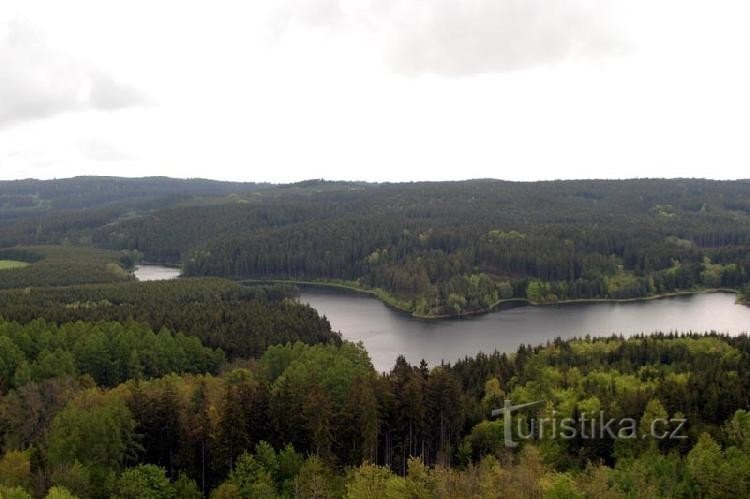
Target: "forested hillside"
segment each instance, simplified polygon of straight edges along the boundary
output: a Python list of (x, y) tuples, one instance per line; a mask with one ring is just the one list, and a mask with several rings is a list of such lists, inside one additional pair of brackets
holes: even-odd
[[(19, 346), (29, 334), (56, 351), (55, 362), (18, 346), (19, 355), (58, 370), (27, 369), (31, 377), (16, 376), (15, 384), (0, 400), (0, 492), (15, 497), (70, 492), (78, 497), (197, 498), (211, 493), (212, 498), (335, 497), (359, 498), (548, 497), (744, 497), (750, 493), (750, 423), (746, 395), (750, 389), (750, 340), (746, 337), (665, 336), (558, 341), (543, 347), (521, 347), (513, 356), (499, 353), (468, 358), (452, 366), (410, 366), (400, 358), (390, 373), (378, 377), (363, 348), (347, 343), (340, 345), (289, 344), (270, 348), (257, 363), (215, 374), (175, 374), (160, 378), (131, 380), (112, 389), (94, 388), (92, 378), (107, 387), (86, 347), (97, 335), (104, 346), (130, 331), (125, 326), (79, 324), (50, 329), (40, 322), (24, 327), (5, 323), (0, 326), (0, 341)], [(680, 439), (598, 438), (520, 437), (529, 432), (530, 417), (575, 417), (600, 411), (608, 418), (633, 418), (639, 434), (663, 420), (659, 430), (677, 431), (677, 421), (688, 421), (679, 428)], [(489, 413), (507, 398), (518, 404), (543, 399), (543, 405), (512, 417), (513, 435), (521, 444), (517, 450), (504, 445), (504, 419), (490, 420)], [(186, 340), (164, 333), (132, 341), (141, 362), (165, 361), (161, 357)], [(165, 345), (148, 359), (140, 348), (150, 342)]]
[(91, 240), (102, 247), (141, 250), (149, 260), (182, 264), (188, 275), (339, 281), (359, 287), (383, 290), (381, 296), (398, 306), (421, 315), (457, 314), (486, 309), (504, 298), (524, 298), (536, 303), (589, 298), (633, 298), (684, 290), (715, 288), (741, 289), (750, 277), (750, 181), (721, 182), (702, 180), (568, 181), (525, 183), (479, 180), (447, 183), (369, 184), (314, 182), (276, 188), (247, 196), (216, 199), (214, 203), (170, 208), (93, 230)]
[[(573, 299), (622, 299), (701, 289), (742, 289), (750, 277), (750, 181), (666, 180), (595, 180), (522, 183), (491, 180), (400, 184), (376, 184), (314, 181), (277, 186), (160, 179), (138, 196), (132, 193), (142, 185), (151, 185), (150, 179), (81, 179), (43, 183), (45, 193), (60, 191), (56, 203), (47, 203), (43, 217), (23, 218), (0, 229), (0, 246), (60, 243), (94, 245), (115, 250), (135, 250), (148, 261), (181, 264), (188, 276), (332, 281), (379, 291), (379, 296), (394, 305), (423, 316), (453, 315), (485, 310), (504, 299), (517, 298), (540, 304)], [(3, 184), (6, 192), (28, 193), (36, 183)], [(5, 204), (0, 210), (6, 217), (16, 213)], [(179, 200), (163, 197), (182, 192)], [(110, 196), (114, 204), (103, 204)]]
[(252, 191), (266, 187), (262, 184), (225, 182), (197, 179), (186, 180), (163, 177), (129, 178), (113, 177), (77, 177), (68, 179), (50, 180), (38, 180), (32, 179), (8, 181), (0, 181), (0, 221), (6, 221), (33, 215), (68, 210), (88, 210), (99, 207), (121, 203), (153, 203), (152, 206), (159, 206), (154, 201), (161, 203), (183, 199), (193, 196), (209, 196)]

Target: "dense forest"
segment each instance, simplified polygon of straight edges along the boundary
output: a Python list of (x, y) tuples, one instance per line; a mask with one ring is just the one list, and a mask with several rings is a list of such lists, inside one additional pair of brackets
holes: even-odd
[(110, 322), (91, 323), (79, 322), (56, 325), (47, 323), (41, 318), (22, 326), (14, 322), (0, 322), (0, 393), (4, 393), (13, 388), (18, 389), (30, 382), (37, 382), (50, 378), (88, 374), (98, 386), (112, 387), (131, 379), (143, 377), (159, 377), (171, 373), (217, 373), (226, 360), (222, 351), (204, 348), (199, 339), (171, 333), (166, 327), (156, 333), (146, 326), (131, 322), (126, 323)]
[(0, 290), (5, 289), (56, 286), (75, 284), (120, 282), (132, 280), (132, 276), (127, 271), (133, 262), (128, 252), (119, 252), (95, 249), (87, 247), (53, 246), (19, 247), (0, 249), (0, 261), (12, 261), (30, 264), (2, 270), (0, 277)]
[(123, 213), (131, 209), (158, 208), (199, 196), (212, 196), (249, 192), (269, 187), (264, 184), (225, 182), (197, 179), (186, 180), (163, 177), (129, 178), (107, 177), (77, 177), (68, 179), (46, 180), (31, 179), (8, 181), (0, 181), (0, 225), (19, 219), (31, 218), (37, 223), (48, 220), (38, 215), (51, 215), (59, 213), (73, 214), (74, 210), (92, 210), (103, 207), (114, 208)]
[[(735, 497), (750, 496), (750, 339), (746, 336), (656, 334), (648, 337), (556, 340), (542, 346), (521, 345), (515, 353), (490, 352), (442, 366), (410, 365), (401, 357), (388, 373), (377, 373), (362, 345), (345, 341), (317, 311), (296, 301), (290, 284), (256, 284), (266, 280), (326, 282), (372, 290), (391, 304), (423, 316), (477, 312), (509, 298), (545, 303), (571, 299), (622, 299), (674, 292), (724, 288), (738, 291), (738, 298), (750, 304), (750, 182), (684, 180), (578, 181), (526, 183), (488, 181), (400, 184), (372, 184), (313, 181), (283, 186), (147, 179), (83, 179), (0, 182), (0, 498), (238, 498)], [(545, 433), (537, 422), (597, 415), (634, 422), (634, 438), (600, 432), (560, 439)], [(137, 282), (130, 271), (143, 260), (181, 265), (188, 278), (157, 282)], [(541, 403), (507, 417), (490, 417), (507, 399), (514, 404)], [(656, 425), (680, 438), (637, 438)]]
[[(118, 335), (132, 334), (127, 326), (84, 324), (51, 327), (38, 322), (25, 326), (2, 324), (0, 340), (24, 332), (46, 338), (42, 343), (71, 355), (58, 355), (43, 369), (20, 369), (33, 375), (18, 376), (0, 403), (0, 435), (4, 455), (0, 460), (0, 488), (7, 497), (84, 497), (171, 498), (340, 497), (354, 498), (551, 497), (743, 497), (750, 493), (750, 413), (746, 412), (750, 387), (750, 340), (746, 337), (654, 335), (650, 337), (555, 341), (543, 347), (522, 347), (514, 354), (493, 353), (438, 367), (412, 366), (400, 358), (389, 373), (377, 376), (364, 349), (351, 343), (309, 345), (298, 343), (270, 347), (257, 362), (211, 374), (194, 374), (175, 365), (173, 374), (159, 378), (157, 369), (116, 386), (105, 377), (97, 381), (98, 366), (86, 364), (91, 358), (85, 345), (98, 336), (99, 345), (116, 344)], [(554, 439), (531, 433), (516, 450), (504, 446), (504, 420), (488, 417), (507, 398), (518, 404), (543, 399), (541, 407), (513, 416), (513, 426), (528, 432), (532, 417), (554, 414), (561, 418), (602, 411), (610, 418), (632, 418), (640, 431), (662, 421), (673, 432), (672, 421), (687, 421), (679, 439), (601, 438)], [(132, 341), (136, 352), (144, 342), (163, 342), (164, 351), (178, 352), (183, 339), (163, 332)], [(69, 343), (63, 338), (80, 331), (81, 338)], [(39, 365), (47, 357), (27, 352)]]
[(41, 318), (56, 324), (78, 321), (135, 321), (147, 324), (156, 331), (164, 328), (198, 338), (207, 346), (221, 349), (230, 359), (260, 357), (269, 345), (299, 341), (314, 343), (340, 342), (340, 336), (332, 331), (327, 320), (318, 316), (316, 310), (291, 300), (292, 290), (281, 286), (243, 286), (223, 279), (203, 279), (181, 279), (173, 281), (135, 282), (33, 289), (20, 293), (10, 290), (0, 292), (0, 316), (23, 323)]
[(637, 180), (565, 181), (522, 183), (487, 180), (430, 183), (378, 184), (313, 181), (281, 186), (227, 185), (223, 194), (193, 196), (157, 209), (145, 205), (126, 216), (111, 214), (111, 208), (93, 207), (71, 213), (64, 211), (36, 220), (23, 219), (0, 229), (0, 245), (66, 243), (83, 243), (116, 250), (134, 250), (148, 261), (181, 264), (189, 276), (330, 281), (375, 290), (389, 303), (423, 316), (452, 315), (488, 309), (502, 300), (512, 298), (544, 303), (575, 299), (620, 299), (705, 289), (742, 289), (750, 279), (750, 181), (666, 180)]

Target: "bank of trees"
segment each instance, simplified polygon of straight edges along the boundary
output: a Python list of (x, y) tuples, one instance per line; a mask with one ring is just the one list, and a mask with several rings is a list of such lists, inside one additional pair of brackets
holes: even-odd
[(329, 322), (310, 307), (291, 300), (293, 290), (280, 286), (244, 286), (221, 279), (180, 279), (172, 281), (134, 282), (33, 289), (24, 292), (0, 291), (0, 316), (25, 324), (39, 317), (56, 324), (78, 321), (134, 321), (148, 324), (155, 332), (163, 328), (199, 338), (206, 346), (223, 350), (229, 359), (259, 357), (270, 345), (299, 341), (310, 343), (340, 342), (339, 334), (332, 332)]
[[(288, 344), (271, 347), (258, 361), (213, 374), (173, 374), (154, 379), (138, 378), (108, 389), (93, 386), (92, 379), (63, 373), (12, 388), (0, 401), (0, 485), (43, 496), (52, 486), (80, 497), (102, 497), (116, 493), (126, 497), (300, 497), (466, 497), (529, 496), (541, 497), (744, 496), (750, 479), (750, 423), (746, 395), (750, 389), (750, 340), (746, 337), (656, 335), (652, 337), (557, 341), (543, 347), (522, 347), (514, 354), (482, 354), (448, 366), (412, 366), (399, 358), (390, 373), (378, 376), (361, 346)], [(688, 421), (679, 432), (685, 439), (555, 438), (538, 434), (527, 441), (517, 431), (530, 432), (531, 417), (575, 417), (600, 411), (612, 419), (633, 418), (640, 434), (661, 417), (671, 432), (679, 419)], [(521, 443), (518, 450), (504, 446), (504, 419), (492, 420), (488, 414), (507, 398), (517, 404), (544, 399), (542, 406), (513, 415), (513, 436)]]

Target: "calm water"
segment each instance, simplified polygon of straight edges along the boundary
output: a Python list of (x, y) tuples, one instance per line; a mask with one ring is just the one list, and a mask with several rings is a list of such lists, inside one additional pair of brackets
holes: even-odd
[(181, 270), (178, 268), (162, 266), (163, 265), (151, 265), (145, 264), (136, 266), (134, 273), (135, 277), (140, 281), (146, 281), (167, 280), (174, 279), (180, 276)]
[(498, 351), (513, 352), (521, 343), (538, 344), (557, 337), (625, 335), (663, 331), (716, 331), (733, 334), (750, 331), (750, 307), (735, 305), (735, 295), (722, 293), (677, 297), (643, 302), (576, 304), (538, 307), (522, 306), (476, 317), (451, 320), (419, 320), (388, 308), (372, 296), (308, 288), (302, 291), (300, 301), (308, 303), (329, 319), (334, 329), (340, 331), (346, 339), (363, 342), (378, 371), (390, 370), (398, 354), (404, 354), (408, 361), (416, 363), (424, 358), (430, 365), (440, 364), (441, 360), (452, 361), (482, 351), (487, 352)]

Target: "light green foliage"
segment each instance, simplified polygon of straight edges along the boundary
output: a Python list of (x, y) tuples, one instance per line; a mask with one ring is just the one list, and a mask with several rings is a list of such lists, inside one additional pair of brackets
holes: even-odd
[(31, 473), (30, 452), (15, 451), (11, 450), (6, 452), (0, 460), (0, 484), (11, 488), (16, 487), (27, 488), (31, 485), (32, 477)]
[(484, 387), (484, 395), (482, 399), (482, 406), (483, 412), (487, 415), (494, 409), (501, 407), (504, 401), (505, 393), (501, 386), (500, 380), (496, 376), (486, 381)]
[(626, 272), (619, 272), (613, 275), (603, 277), (606, 288), (607, 296), (614, 298), (627, 298), (632, 295), (637, 296), (641, 293), (637, 292), (640, 282), (636, 276)]
[(284, 435), (302, 435), (307, 448), (316, 455), (327, 456), (331, 450), (334, 416), (345, 411), (347, 420), (368, 422), (367, 418), (359, 418), (355, 411), (348, 411), (345, 402), (350, 399), (353, 383), (359, 383), (362, 388), (358, 393), (365, 394), (367, 385), (374, 382), (374, 370), (367, 353), (361, 345), (345, 342), (339, 347), (332, 345), (318, 345), (310, 346), (298, 344), (273, 347), (261, 360), (261, 368), (268, 372), (278, 373), (278, 377), (271, 379), (271, 409), (277, 421), (277, 426)]
[(77, 499), (77, 496), (76, 496), (68, 490), (63, 487), (53, 486), (49, 490), (44, 499)]
[[(670, 431), (669, 416), (661, 403), (658, 399), (651, 399), (648, 403), (640, 420), (639, 427), (639, 435), (652, 435), (650, 434), (660, 435)], [(649, 439), (650, 443), (655, 444), (655, 440)]]
[(407, 467), (407, 474), (405, 482), (403, 486), (398, 488), (404, 488), (404, 496), (417, 499), (425, 499), (431, 497), (434, 493), (434, 480), (429, 469), (420, 458), (413, 457), (408, 460)]
[(225, 482), (212, 491), (210, 498), (213, 499), (243, 499), (238, 487), (234, 484), (230, 482)]
[(119, 470), (125, 459), (137, 446), (134, 433), (135, 423), (130, 412), (122, 399), (112, 394), (106, 394), (95, 389), (83, 393), (69, 403), (53, 420), (49, 442), (48, 458), (52, 464), (63, 465), (78, 461), (85, 466), (98, 467), (115, 471)]
[(256, 445), (254, 457), (259, 466), (273, 479), (278, 482), (280, 478), (279, 460), (275, 450), (267, 441), (261, 441)]
[(508, 282), (496, 283), (492, 277), (484, 273), (476, 273), (452, 277), (445, 287), (445, 312), (451, 314), (459, 314), (472, 311), (486, 310), (497, 303), (501, 297), (506, 298), (512, 296), (513, 292), (512, 286)]
[(0, 271), (25, 267), (29, 265), (29, 263), (11, 260), (0, 260)]
[(65, 376), (89, 373), (99, 385), (112, 386), (135, 377), (157, 377), (172, 372), (215, 372), (225, 362), (222, 351), (204, 348), (198, 338), (175, 334), (163, 328), (157, 334), (145, 325), (133, 323), (89, 323), (79, 322), (56, 325), (39, 319), (22, 326), (16, 323), (0, 321), (0, 393), (14, 387), (20, 387), (30, 382)]
[(32, 499), (32, 496), (21, 487), (7, 487), (1, 484), (0, 485), (0, 499)]
[(93, 489), (91, 481), (90, 471), (78, 462), (72, 464), (58, 465), (53, 468), (51, 479), (52, 484), (69, 491), (76, 496), (84, 498), (93, 496)]
[[(272, 497), (276, 494), (274, 482), (272, 475), (255, 457), (248, 453), (244, 453), (238, 460), (234, 468), (230, 474), (228, 481), (236, 486), (243, 497)], [(275, 462), (270, 464), (273, 468)], [(265, 456), (266, 460), (270, 456)]]
[(450, 311), (457, 314), (463, 311), (467, 304), (467, 301), (465, 297), (457, 293), (450, 293), (447, 299), (447, 306)]
[(527, 238), (526, 234), (524, 234), (514, 230), (507, 231), (497, 230), (492, 230), (488, 233), (488, 237), (490, 241), (498, 243), (502, 243), (504, 241), (521, 240)]
[(57, 348), (52, 352), (45, 350), (41, 352), (35, 361), (30, 364), (23, 363), (16, 372), (15, 379), (15, 386), (21, 386), (32, 381), (40, 381), (46, 379), (67, 376), (74, 376), (77, 372), (74, 355), (71, 352), (65, 351), (61, 348)]
[(181, 473), (178, 478), (173, 484), (176, 499), (202, 499), (202, 494), (196, 482), (183, 473)]
[(542, 303), (544, 299), (545, 291), (546, 293), (545, 285), (538, 281), (530, 281), (527, 287), (527, 299), (533, 303)]
[(574, 480), (569, 474), (563, 473), (556, 473), (550, 477), (544, 487), (544, 495), (545, 499), (584, 499), (584, 495), (579, 489)]
[(406, 481), (402, 478), (395, 475), (387, 468), (366, 463), (353, 471), (347, 480), (346, 487), (346, 499), (399, 499), (407, 496), (406, 491)]
[[(269, 378), (273, 383), (274, 390), (284, 382), (288, 381), (302, 386), (307, 384), (306, 381), (315, 380), (325, 389), (325, 393), (337, 404), (342, 404), (349, 391), (351, 384), (355, 378), (372, 378), (374, 374), (372, 364), (367, 353), (362, 346), (347, 341), (340, 347), (329, 345), (306, 345), (299, 342), (293, 345), (271, 347), (261, 360), (261, 364), (267, 371), (279, 376)], [(280, 363), (279, 358), (284, 358), (289, 362), (280, 373), (279, 368), (284, 366), (285, 361)]]
[(278, 454), (277, 458), (279, 475), (278, 482), (281, 486), (282, 492), (290, 496), (294, 489), (294, 482), (296, 477), (304, 464), (305, 460), (303, 456), (296, 452), (291, 444), (287, 444)]
[(725, 425), (724, 430), (727, 435), (730, 445), (742, 450), (750, 453), (750, 412), (742, 409), (736, 411), (731, 420)]
[(306, 459), (296, 478), (294, 486), (295, 493), (297, 497), (313, 497), (323, 499), (335, 497), (334, 477), (332, 472), (322, 460), (315, 456), (312, 456)]
[(710, 435), (703, 433), (696, 444), (687, 456), (687, 468), (691, 476), (699, 485), (704, 494), (717, 494), (722, 490), (728, 493), (736, 484), (724, 483), (727, 477), (723, 476), (725, 469), (721, 447)]
[(117, 481), (117, 492), (114, 497), (117, 499), (183, 499), (176, 497), (175, 489), (167, 477), (164, 469), (154, 465), (144, 464), (124, 470)]
[[(36, 476), (79, 497), (167, 497), (197, 499), (202, 495), (195, 482), (205, 475), (207, 487), (220, 483), (212, 497), (408, 497), (413, 498), (494, 497), (500, 489), (510, 497), (723, 497), (748, 495), (750, 417), (745, 409), (738, 410), (726, 421), (716, 420), (716, 414), (744, 404), (743, 382), (747, 379), (748, 338), (657, 335), (627, 339), (555, 341), (545, 348), (520, 348), (515, 355), (484, 355), (431, 369), (399, 359), (391, 373), (377, 377), (364, 350), (355, 344), (308, 346), (300, 343), (274, 347), (259, 361), (238, 362), (221, 376), (173, 374), (159, 379), (133, 381), (109, 390), (91, 389), (91, 382), (67, 376), (30, 382), (0, 398), (0, 425), (3, 448), (29, 448), (27, 452), (8, 451), (0, 461), (0, 483), (41, 491)], [(514, 418), (579, 416), (603, 411), (606, 419), (633, 418), (634, 440), (551, 439), (548, 424), (540, 440), (522, 442), (519, 449), (505, 449), (504, 418), (486, 420), (488, 410), (501, 406), (507, 391), (514, 404), (544, 399), (545, 404), (518, 412)], [(0, 338), (10, 338), (18, 351), (42, 365), (61, 351), (54, 332), (40, 320), (25, 326), (0, 322)], [(656, 420), (680, 416), (683, 406), (690, 417), (686, 441), (640, 439)], [(96, 372), (97, 352), (107, 344), (99, 332), (90, 335), (88, 346), (75, 354)], [(178, 480), (170, 484), (164, 469), (136, 463), (163, 463)], [(675, 428), (661, 423), (655, 429), (660, 432)], [(260, 438), (286, 445), (277, 449)], [(614, 469), (601, 464), (614, 459)], [(66, 365), (58, 358), (51, 365)]]

